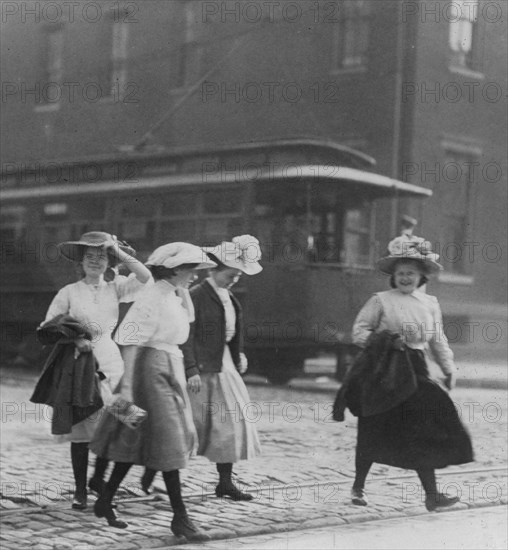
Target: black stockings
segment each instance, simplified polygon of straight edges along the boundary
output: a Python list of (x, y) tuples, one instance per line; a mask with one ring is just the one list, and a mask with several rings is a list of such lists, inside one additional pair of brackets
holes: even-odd
[(86, 494), (87, 473), (89, 452), (88, 443), (77, 443), (71, 442), (71, 457), (72, 465), (76, 488), (76, 494), (82, 495)]
[(436, 495), (437, 491), (435, 472), (433, 469), (420, 469), (416, 471), (424, 489), (427, 496), (430, 495)]
[(368, 474), (373, 463), (373, 461), (360, 457), (357, 452), (355, 459), (355, 478), (353, 486), (354, 489), (364, 489), (366, 478)]
[(166, 486), (166, 488), (174, 514), (182, 514), (186, 513), (186, 509), (183, 501), (181, 491), (181, 487), (179, 475), (179, 470), (161, 472)]
[(106, 485), (104, 495), (100, 496), (106, 500), (106, 501), (111, 502), (118, 488), (130, 469), (133, 463), (115, 462), (115, 464), (109, 480)]

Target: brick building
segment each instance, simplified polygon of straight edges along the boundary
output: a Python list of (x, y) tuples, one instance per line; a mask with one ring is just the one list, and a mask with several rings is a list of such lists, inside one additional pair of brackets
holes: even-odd
[[(81, 3), (58, 2), (2, 2), (2, 186), (6, 187), (34, 183), (51, 163), (72, 163), (80, 159), (123, 158), (136, 147), (137, 155), (170, 152), (175, 148), (202, 147), (300, 137), (330, 141), (351, 147), (377, 159), (376, 172), (433, 189), (433, 196), (428, 201), (390, 200), (378, 207), (375, 235), (382, 248), (397, 229), (399, 215), (407, 213), (421, 221), (415, 232), (424, 234), (439, 249), (446, 271), (430, 290), (438, 295), (445, 311), (460, 324), (474, 312), (484, 322), (505, 316), (506, 292), (506, 205), (507, 173), (506, 86), (507, 4), (477, 0), (433, 1), (361, 0), (315, 1), (209, 1), (201, 0)], [(4, 211), (4, 221), (16, 213)]]

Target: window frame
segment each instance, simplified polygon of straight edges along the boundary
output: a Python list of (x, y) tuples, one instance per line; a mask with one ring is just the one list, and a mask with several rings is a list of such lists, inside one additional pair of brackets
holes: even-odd
[[(362, 72), (367, 69), (369, 62), (369, 53), (371, 42), (371, 37), (373, 13), (373, 9), (370, 0), (364, 0), (363, 7), (358, 7), (358, 0), (341, 0), (339, 7), (339, 19), (338, 24), (334, 27), (332, 45), (333, 49), (332, 58), (332, 72)], [(358, 36), (360, 36), (359, 30), (364, 30), (366, 34), (364, 47), (359, 54), (355, 55), (361, 59), (354, 63), (346, 63), (347, 53), (351, 44), (348, 45), (348, 36), (354, 35), (353, 49), (358, 47)]]

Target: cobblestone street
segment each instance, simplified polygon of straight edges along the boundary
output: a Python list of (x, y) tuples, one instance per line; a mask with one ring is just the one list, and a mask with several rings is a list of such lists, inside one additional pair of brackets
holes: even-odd
[[(235, 465), (238, 484), (252, 491), (255, 497), (251, 503), (235, 503), (212, 496), (217, 479), (214, 465), (199, 457), (193, 459), (188, 470), (182, 472), (184, 494), (191, 517), (216, 539), (351, 523), (373, 519), (425, 514), (420, 486), (412, 472), (378, 465), (373, 468), (367, 487), (371, 504), (365, 509), (349, 505), (349, 493), (354, 473), (354, 451), (357, 419), (348, 415), (345, 424), (331, 421), (332, 393), (313, 393), (273, 387), (250, 386), (250, 407), (242, 412), (258, 427), (264, 454), (255, 460)], [(51, 437), (48, 410), (28, 402), (34, 381), (6, 380), (2, 386), (2, 463), (1, 474), (3, 527), (0, 537), (2, 548), (9, 550), (28, 548), (43, 550), (71, 549), (75, 550), (159, 548), (179, 543), (170, 530), (171, 511), (163, 491), (162, 479), (157, 476), (155, 496), (144, 497), (139, 487), (140, 467), (133, 467), (119, 494), (119, 514), (129, 522), (129, 528), (123, 531), (112, 528), (92, 514), (93, 497), (89, 497), (89, 508), (84, 512), (70, 510), (73, 485), (68, 444), (56, 444)], [(453, 510), (488, 505), (507, 504), (506, 465), (507, 392), (484, 389), (457, 389), (451, 395), (473, 439), (476, 463), (438, 471), (438, 480), (444, 490), (461, 495), (461, 503), (454, 506)], [(239, 414), (239, 411), (221, 411), (217, 409), (216, 414)]]

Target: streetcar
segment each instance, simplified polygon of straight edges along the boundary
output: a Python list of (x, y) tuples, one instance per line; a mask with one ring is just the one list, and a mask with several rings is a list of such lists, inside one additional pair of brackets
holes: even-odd
[(374, 263), (392, 237), (389, 233), (394, 200), (430, 197), (430, 190), (375, 173), (375, 160), (364, 153), (338, 143), (315, 139), (281, 139), (269, 141), (142, 152), (128, 149), (112, 157), (30, 164), (5, 170), (2, 176), (1, 233), (2, 261), (1, 300), (2, 360), (28, 364), (38, 360), (40, 351), (33, 335), (57, 289), (77, 279), (73, 266), (58, 254), (57, 242), (75, 240), (88, 230), (106, 230), (134, 246), (141, 261), (156, 247), (170, 241), (185, 241), (211, 247), (238, 234), (256, 235), (261, 244), (263, 272), (254, 277), (242, 277), (235, 290), (245, 310), (245, 342), (251, 370), (276, 383), (284, 383), (303, 372), (306, 359), (325, 353), (336, 355), (339, 375), (351, 357), (350, 331), (355, 315), (370, 294), (387, 284), (374, 270)]

